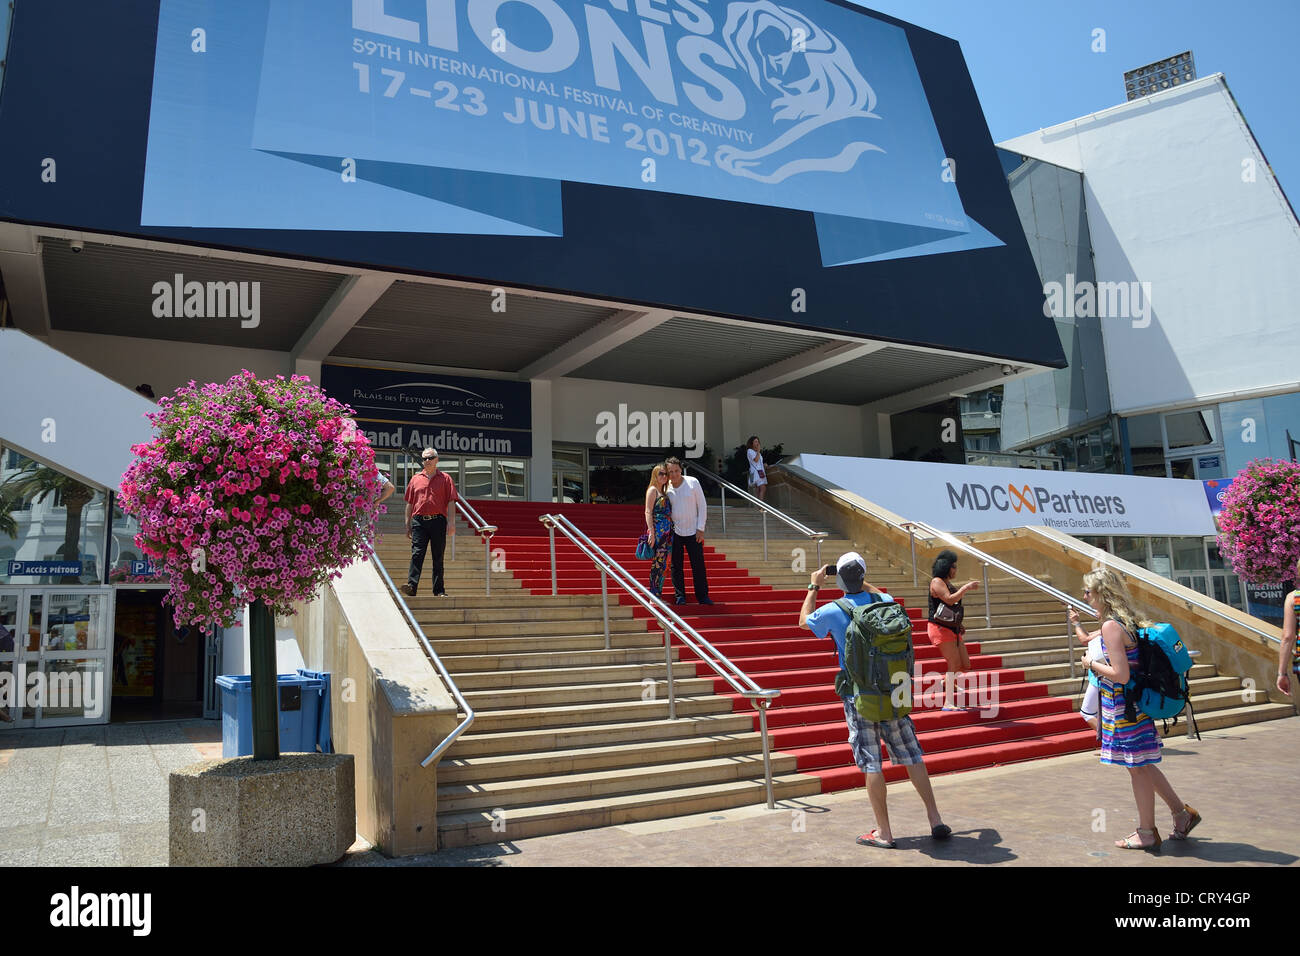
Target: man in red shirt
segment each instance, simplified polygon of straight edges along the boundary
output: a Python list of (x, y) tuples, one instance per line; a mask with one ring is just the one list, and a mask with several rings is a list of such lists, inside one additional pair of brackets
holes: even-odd
[(433, 559), (432, 588), (434, 596), (445, 596), (443, 557), (447, 533), (455, 534), (454, 506), (458, 496), (451, 476), (438, 470), (438, 452), (432, 448), (425, 448), (422, 454), (423, 470), (412, 478), (405, 492), (405, 509), (406, 533), (412, 544), (412, 554), (408, 575), (408, 583), (401, 590), (409, 596), (415, 596), (422, 571), (426, 546), (431, 550)]

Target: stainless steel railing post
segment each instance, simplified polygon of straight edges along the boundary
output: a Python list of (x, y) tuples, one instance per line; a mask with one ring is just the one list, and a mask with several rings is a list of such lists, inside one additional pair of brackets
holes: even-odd
[(669, 719), (676, 720), (675, 694), (671, 640), (666, 622), (663, 626), (667, 674), (667, 686), (669, 701)]
[(558, 596), (557, 570), (555, 536), (555, 528), (554, 523), (548, 522), (550, 549), (551, 573), (552, 596)]
[(601, 585), (603, 616), (603, 621), (605, 644), (605, 650), (610, 650), (610, 627), (607, 584), (607, 571), (602, 567), (601, 570)]
[(1071, 680), (1076, 679), (1075, 640), (1075, 629), (1069, 619), (1070, 608), (1067, 604), (1066, 608), (1069, 673)]
[(721, 493), (721, 521), (723, 534), (725, 537), (726, 529), (726, 512), (725, 497), (726, 489), (724, 485), (719, 485)]
[(483, 536), (483, 541), (485, 549), (485, 595), (490, 596), (491, 568), (491, 535)]
[(917, 586), (918, 583), (917, 574), (915, 531), (910, 525), (908, 529), (911, 548), (913, 586)]
[(775, 809), (774, 794), (772, 779), (770, 755), (770, 746), (766, 715), (766, 711), (770, 701), (765, 698), (754, 702), (759, 711), (760, 721), (760, 732), (762, 736), (763, 748), (764, 770), (766, 786), (767, 806), (768, 810)]
[(991, 621), (990, 600), (988, 580), (988, 562), (983, 562), (983, 583), (986, 612), (986, 627), (991, 627)]
[(763, 512), (762, 521), (763, 519), (763, 542), (764, 548), (763, 553), (765, 562), (768, 558), (768, 544), (767, 521), (767, 513)]

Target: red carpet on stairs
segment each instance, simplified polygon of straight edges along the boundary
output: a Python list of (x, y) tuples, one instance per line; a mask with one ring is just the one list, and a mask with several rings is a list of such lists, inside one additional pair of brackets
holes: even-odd
[[(695, 604), (687, 573), (688, 604), (674, 607), (679, 615), (760, 686), (782, 690), (767, 715), (774, 750), (797, 756), (798, 771), (820, 777), (824, 793), (863, 785), (863, 775), (852, 761), (842, 703), (832, 688), (838, 666), (834, 646), (796, 625), (805, 590), (771, 588), (705, 543), (712, 607)], [(965, 703), (987, 707), (942, 712), (942, 684), (929, 676), (943, 674), (942, 657), (924, 638), (924, 613), (908, 608), (921, 640), (914, 640), (915, 658), (922, 674), (912, 715), (930, 773), (952, 772), (1091, 749), (1095, 738), (1065, 698), (1049, 696), (1045, 684), (1025, 682), (1023, 671), (1002, 667), (1001, 657), (982, 653), (978, 642), (968, 643), (974, 673), (986, 695)], [(641, 505), (594, 505), (485, 500), (472, 503), (486, 521), (499, 527), (492, 547), (505, 549), (508, 569), (535, 594), (551, 593), (550, 538), (537, 518), (544, 513), (563, 513), (616, 561), (647, 581), (647, 562), (635, 559), (635, 541), (645, 527)], [(555, 543), (559, 594), (600, 594), (600, 574), (586, 556), (559, 531)], [(759, 729), (758, 713), (704, 662), (696, 660), (696, 676), (713, 679), (713, 693), (732, 698), (734, 710), (751, 712), (755, 731)], [(611, 598), (632, 606), (634, 615), (655, 630), (650, 613), (619, 588), (611, 588)], [(906, 776), (905, 768), (886, 763), (885, 776), (889, 781)], [(671, 584), (665, 581), (666, 599), (672, 604)], [(693, 659), (694, 653), (682, 647), (682, 659)], [(832, 590), (824, 598), (841, 596)]]

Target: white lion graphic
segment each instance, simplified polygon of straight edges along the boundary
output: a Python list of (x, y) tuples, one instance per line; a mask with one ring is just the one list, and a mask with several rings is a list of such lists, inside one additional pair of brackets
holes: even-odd
[(716, 152), (717, 165), (727, 172), (767, 183), (778, 183), (797, 173), (816, 171), (844, 172), (852, 167), (863, 152), (884, 150), (867, 142), (850, 142), (835, 156), (782, 160), (779, 155), (815, 129), (850, 118), (881, 118), (873, 112), (876, 96), (841, 42), (800, 13), (767, 0), (729, 3), (722, 37), (730, 53), (760, 90), (780, 93), (771, 103), (773, 123), (794, 122), (780, 135), (763, 147), (748, 151), (724, 144)]

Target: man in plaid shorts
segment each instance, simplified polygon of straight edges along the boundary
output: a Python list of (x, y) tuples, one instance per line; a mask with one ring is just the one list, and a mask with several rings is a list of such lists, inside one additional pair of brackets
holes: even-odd
[[(882, 770), (882, 740), (893, 764), (905, 766), (909, 777), (925, 805), (933, 839), (947, 839), (953, 831), (942, 822), (910, 716), (878, 723), (868, 722), (858, 713), (851, 696), (843, 699), (850, 744), (857, 764), (865, 773), (868, 793), (877, 826), (870, 833), (857, 837), (858, 844), (886, 848), (896, 847), (890, 826), (886, 801), (887, 789)], [(842, 670), (845, 665), (845, 637), (850, 618), (833, 601), (814, 611), (816, 595), (828, 576), (824, 567), (813, 572), (798, 623), (821, 638), (833, 638)], [(894, 599), (865, 581), (866, 563), (857, 552), (849, 552), (840, 557), (835, 567), (837, 583), (849, 603), (858, 605)]]

